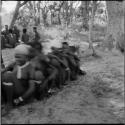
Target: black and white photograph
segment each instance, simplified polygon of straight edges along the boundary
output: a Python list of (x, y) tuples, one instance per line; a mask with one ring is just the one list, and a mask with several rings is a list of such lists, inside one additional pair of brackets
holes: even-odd
[(125, 0), (109, 1), (95, 0), (93, 1), (89, 0), (87, 1), (0, 1), (0, 25), (1, 33), (0, 37), (1, 43), (1, 85), (0, 83), (1, 93), (0, 95), (1, 99), (1, 124), (125, 124), (125, 118), (124, 67), (125, 32)]

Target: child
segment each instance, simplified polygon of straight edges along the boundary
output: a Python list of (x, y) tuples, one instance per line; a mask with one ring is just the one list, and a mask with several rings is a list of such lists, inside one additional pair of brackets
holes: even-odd
[(18, 45), (15, 49), (15, 62), (14, 62), (7, 67), (5, 69), (2, 73), (3, 83), (2, 85), (5, 93), (6, 94), (6, 98), (7, 102), (5, 107), (2, 113), (2, 115), (4, 115), (9, 112), (13, 105), (13, 102), (16, 105), (18, 105), (22, 103), (27, 101), (31, 96), (32, 98), (35, 91), (35, 85), (36, 81), (42, 81), (43, 76), (42, 73), (37, 72), (32, 66), (29, 61), (29, 56), (28, 58), (29, 52), (30, 47), (28, 45), (22, 44), (23, 45)]

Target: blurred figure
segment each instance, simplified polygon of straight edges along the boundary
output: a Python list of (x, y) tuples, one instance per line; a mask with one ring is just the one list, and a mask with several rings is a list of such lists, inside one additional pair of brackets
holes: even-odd
[(33, 27), (34, 37), (33, 38), (33, 42), (39, 42), (40, 38), (40, 35), (37, 30), (37, 27)]
[(27, 29), (25, 28), (24, 27), (23, 32), (21, 40), (25, 43), (28, 43), (29, 41), (29, 35), (27, 33)]
[(12, 47), (9, 43), (9, 39), (8, 36), (9, 35), (5, 36), (5, 32), (1, 32), (1, 49), (9, 48), (13, 48)]
[(5, 25), (5, 30), (4, 31), (5, 37), (9, 34), (9, 30), (8, 25)]
[(5, 38), (4, 32), (1, 32), (1, 49), (4, 49), (5, 47), (6, 40), (5, 42), (6, 39)]
[(12, 29), (9, 29), (8, 39), (9, 43), (9, 46), (10, 44), (12, 48), (14, 48), (16, 44), (16, 35), (14, 34), (13, 33)]
[(1, 69), (4, 69), (5, 67), (4, 62), (2, 57), (2, 53), (1, 56)]
[(13, 30), (13, 34), (17, 35), (16, 36), (16, 42), (17, 44), (20, 36), (20, 32), (16, 25), (14, 25), (12, 29)]

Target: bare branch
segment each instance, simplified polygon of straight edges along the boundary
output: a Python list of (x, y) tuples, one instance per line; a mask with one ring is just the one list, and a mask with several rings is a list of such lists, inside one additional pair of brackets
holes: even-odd
[(29, 1), (25, 1), (22, 3), (20, 3), (20, 7), (21, 7), (27, 3)]

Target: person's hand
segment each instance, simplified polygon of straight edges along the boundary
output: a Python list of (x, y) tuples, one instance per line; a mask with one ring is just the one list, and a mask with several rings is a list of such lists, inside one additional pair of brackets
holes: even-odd
[(1, 74), (2, 73), (6, 70), (2, 68), (1, 70)]
[(14, 99), (14, 103), (15, 105), (19, 105), (20, 101), (19, 99)]
[(45, 89), (47, 85), (49, 80), (47, 78), (40, 86), (40, 91), (44, 90)]
[(18, 97), (20, 98), (14, 100), (14, 104), (17, 105), (18, 105), (22, 102), (24, 101), (22, 97)]

